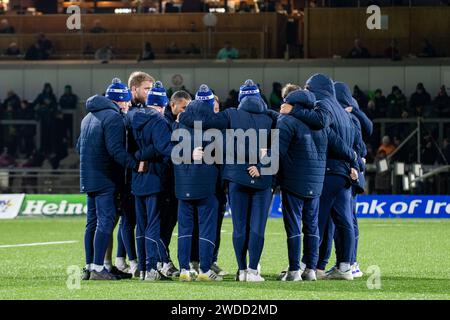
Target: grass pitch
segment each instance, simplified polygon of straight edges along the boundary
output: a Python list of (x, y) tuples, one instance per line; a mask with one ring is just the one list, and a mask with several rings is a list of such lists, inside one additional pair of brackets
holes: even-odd
[[(231, 274), (221, 283), (181, 283), (177, 281), (150, 283), (144, 283), (136, 279), (113, 282), (82, 281), (79, 288), (70, 289), (67, 285), (68, 280), (67, 267), (72, 266), (84, 266), (83, 236), (85, 220), (81, 218), (25, 218), (0, 221), (0, 299), (165, 299), (169, 300), (192, 299), (281, 299), (450, 299), (450, 219), (434, 220), (378, 219), (360, 220), (360, 247), (358, 260), (365, 274), (363, 278), (352, 281), (326, 281), (291, 283), (276, 281), (276, 276), (287, 264), (287, 253), (285, 233), (281, 219), (270, 219), (266, 231), (266, 241), (261, 262), (263, 275), (267, 280), (263, 283), (238, 283), (233, 280), (236, 266), (231, 239), (232, 226), (231, 219), (225, 219), (222, 231), (223, 238), (218, 263)], [(373, 283), (367, 270), (370, 266), (378, 266), (381, 273), (381, 289), (369, 289), (367, 283)], [(72, 241), (76, 243), (14, 247), (6, 247), (10, 245), (63, 241)], [(176, 259), (176, 236), (174, 235), (171, 246), (172, 258)]]

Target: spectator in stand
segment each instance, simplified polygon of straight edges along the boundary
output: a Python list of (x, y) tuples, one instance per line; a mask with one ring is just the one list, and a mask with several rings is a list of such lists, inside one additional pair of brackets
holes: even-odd
[[(45, 158), (43, 155), (34, 148), (35, 149), (32, 149), (28, 158), (21, 166), (21, 167), (26, 168), (39, 168), (43, 165)], [(34, 175), (29, 174), (29, 175), (23, 178), (22, 181), (23, 193), (37, 193), (37, 177), (32, 176)]]
[[(209, 5), (205, 2), (207, 1), (197, 0), (191, 0), (189, 1), (183, 1), (181, 8), (182, 13), (183, 12), (209, 12)], [(167, 11), (167, 3), (166, 6), (166, 12), (179, 12), (177, 7), (176, 7), (172, 4), (173, 9), (172, 10), (174, 11)], [(174, 1), (168, 1), (172, 3)]]
[[(18, 143), (19, 151), (24, 154), (28, 157), (30, 152), (32, 151), (35, 146), (34, 143), (34, 137), (36, 133), (36, 128), (32, 125), (20, 125), (18, 128)], [(23, 120), (32, 120), (35, 118), (34, 111), (30, 104), (29, 104), (27, 100), (21, 100), (21, 106), (20, 110), (16, 114), (16, 118)]]
[(10, 56), (19, 56), (21, 52), (16, 42), (11, 42), (7, 49), (4, 51), (5, 55)]
[(422, 152), (421, 159), (421, 163), (425, 165), (434, 165), (438, 159), (439, 154), (437, 149), (433, 142), (433, 138), (430, 136), (428, 136), (424, 138), (425, 146)]
[(86, 55), (94, 55), (95, 53), (95, 51), (93, 47), (90, 43), (87, 43), (83, 50), (83, 54)]
[[(72, 87), (66, 84), (64, 94), (60, 98), (59, 103), (61, 110), (76, 110), (78, 106), (79, 97), (72, 92)], [(72, 113), (66, 113), (62, 114), (64, 125), (67, 130), (68, 134), (66, 134), (67, 138), (67, 141), (71, 141), (72, 136), (73, 132), (73, 123), (74, 119)]]
[(406, 98), (398, 86), (394, 86), (393, 85), (391, 94), (388, 95), (387, 100), (388, 105), (386, 115), (390, 118), (399, 118), (402, 116), (402, 112), (406, 110), (407, 106), (407, 102)]
[(43, 54), (44, 60), (49, 58), (54, 52), (54, 47), (52, 42), (47, 38), (45, 34), (41, 33), (38, 37), (38, 42)]
[(381, 117), (379, 113), (376, 108), (376, 104), (374, 100), (370, 100), (367, 105), (367, 108), (363, 108), (364, 113), (372, 120)]
[(33, 104), (37, 117), (41, 122), (41, 132), (42, 130), (41, 141), (42, 150), (45, 154), (52, 152), (53, 140), (55, 138), (54, 131), (55, 118), (57, 109), (57, 100), (50, 83), (45, 83), (42, 93), (40, 93), (33, 103)]
[(238, 59), (239, 57), (239, 53), (237, 49), (232, 47), (230, 42), (228, 41), (226, 41), (223, 48), (218, 51), (217, 58), (219, 60), (227, 60)]
[(436, 97), (433, 102), (433, 106), (436, 114), (440, 117), (447, 118), (445, 117), (450, 117), (450, 98), (448, 94), (447, 93), (445, 85), (441, 85), (438, 95)]
[[(2, 108), (0, 115), (0, 119), (6, 120), (10, 120), (14, 119), (15, 115), (13, 108), (11, 105), (12, 104), (4, 104), (4, 105)], [(7, 131), (10, 132), (13, 127), (11, 126), (6, 126)], [(5, 135), (8, 137), (8, 134)]]
[(71, 85), (66, 85), (64, 90), (64, 94), (60, 97), (59, 102), (61, 109), (71, 110), (75, 110), (77, 108), (78, 100), (78, 96), (73, 93)]
[(389, 47), (385, 49), (384, 53), (384, 57), (396, 61), (401, 60), (401, 57), (400, 52), (398, 48), (398, 42), (396, 39), (392, 39), (391, 43)]
[(379, 152), (384, 152), (386, 156), (388, 156), (392, 153), (393, 153), (396, 148), (395, 145), (392, 144), (389, 136), (385, 136), (382, 138), (382, 142), (377, 151), (377, 154), (381, 153)]
[(365, 159), (366, 159), (366, 163), (373, 163), (375, 159), (374, 149), (373, 148), (372, 144), (368, 143), (369, 144), (366, 144), (367, 149), (367, 153)]
[(187, 54), (189, 54), (194, 55), (199, 54), (201, 53), (201, 49), (193, 43), (191, 42), (188, 49), (184, 52)]
[(251, 12), (251, 8), (250, 7), (247, 3), (246, 1), (240, 1), (238, 9), (237, 8), (236, 12), (243, 13), (249, 13)]
[[(174, 5), (173, 1), (169, 0), (171, 1), (167, 1), (165, 5), (165, 13), (178, 13), (179, 11), (179, 9)], [(200, 12), (199, 10), (198, 12)]]
[(25, 60), (44, 60), (44, 56), (39, 44), (40, 43), (33, 43), (27, 50), (25, 56)]
[(2, 19), (0, 22), (0, 34), (14, 34), (15, 32), (15, 28), (8, 23), (10, 22), (6, 19)]
[[(380, 172), (375, 175), (375, 193), (378, 194), (390, 194), (391, 192), (391, 174), (389, 170), (388, 171)], [(386, 158), (387, 154), (384, 150), (378, 150), (377, 154), (375, 158), (375, 162), (378, 162)]]
[(104, 33), (109, 32), (103, 26), (102, 28), (101, 21), (98, 19), (94, 21), (94, 26), (90, 29), (90, 33)]
[(59, 111), (56, 112), (54, 127), (55, 128), (54, 133), (55, 131), (54, 137), (52, 141), (53, 145), (52, 148), (52, 152), (49, 158), (51, 164), (53, 169), (57, 169), (59, 166), (59, 162), (63, 159), (68, 155), (68, 145), (69, 129), (66, 124), (64, 120), (63, 114)]
[(443, 140), (442, 149), (442, 155), (440, 155), (439, 162), (442, 164), (450, 164), (450, 139), (446, 138)]
[(138, 59), (138, 63), (140, 61), (154, 60), (155, 58), (155, 54), (153, 50), (152, 46), (150, 42), (145, 42), (144, 47), (144, 48)]
[(410, 99), (409, 108), (410, 114), (416, 117), (418, 117), (423, 116), (426, 111), (427, 107), (431, 106), (431, 97), (424, 87), (423, 83), (418, 83), (416, 87), (416, 91), (411, 95)]
[(20, 103), (20, 108), (16, 113), (16, 119), (26, 120), (30, 120), (34, 119), (35, 115), (34, 116), (34, 111), (30, 104), (27, 100), (22, 100)]
[(107, 63), (111, 60), (113, 59), (113, 53), (112, 46), (110, 45), (106, 45), (106, 46), (99, 48), (95, 53), (95, 58), (96, 60), (100, 60), (103, 64)]
[(357, 101), (359, 106), (366, 106), (368, 103), (368, 99), (364, 92), (358, 87), (360, 86), (355, 85), (354, 87), (353, 96), (356, 101)]
[(379, 117), (383, 117), (385, 116), (388, 109), (388, 102), (381, 89), (376, 89), (375, 92), (374, 100), (377, 113), (378, 113)]
[(428, 39), (424, 38), (422, 41), (422, 50), (420, 54), (419, 53), (419, 57), (427, 57), (431, 58), (439, 56), (438, 55), (435, 49), (432, 45)]
[(15, 167), (16, 163), (15, 159), (14, 158), (10, 153), (8, 148), (6, 147), (4, 147), (2, 152), (0, 155), (0, 167), (4, 168), (8, 168)]
[[(398, 161), (406, 163), (410, 163), (410, 148), (407, 148), (409, 147), (405, 145), (397, 152), (395, 156), (395, 160)], [(396, 149), (399, 147), (402, 142), (402, 141), (398, 136), (394, 136), (393, 141), (393, 143)]]
[(362, 44), (361, 40), (357, 38), (357, 39), (354, 40), (354, 46), (351, 50), (347, 56), (347, 58), (356, 58), (354, 59), (363, 58), (370, 58), (370, 54), (367, 48), (363, 47)]
[(3, 107), (5, 110), (9, 108), (9, 106), (12, 113), (16, 113), (20, 108), (21, 100), (17, 94), (12, 90), (10, 90), (7, 92), (7, 96), (6, 98), (3, 102)]
[(175, 43), (174, 41), (169, 44), (169, 47), (167, 47), (165, 53), (168, 54), (180, 54), (181, 52), (176, 43), (176, 41)]
[(270, 104), (270, 108), (278, 112), (280, 111), (280, 107), (283, 102), (282, 93), (282, 87), (281, 83), (277, 82), (273, 82), (272, 87), (272, 91), (269, 100)]

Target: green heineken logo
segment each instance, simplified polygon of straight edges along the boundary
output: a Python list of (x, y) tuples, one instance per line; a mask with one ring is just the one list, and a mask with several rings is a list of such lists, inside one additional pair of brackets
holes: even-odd
[(82, 195), (27, 195), (23, 203), (21, 211), (22, 215), (47, 215), (51, 216), (56, 215), (61, 216), (68, 215), (72, 216), (77, 215), (83, 215), (87, 213), (86, 198)]

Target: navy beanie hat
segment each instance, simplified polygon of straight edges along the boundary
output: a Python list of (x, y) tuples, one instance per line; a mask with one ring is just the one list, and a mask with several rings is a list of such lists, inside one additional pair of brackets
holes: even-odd
[(107, 88), (105, 97), (113, 101), (120, 102), (127, 102), (131, 101), (131, 93), (126, 85), (122, 83), (120, 79), (118, 78), (114, 78), (111, 85)]
[(245, 81), (245, 83), (241, 86), (240, 87), (238, 101), (241, 102), (241, 101), (244, 97), (251, 96), (256, 96), (260, 98), (261, 98), (260, 91), (257, 85), (250, 79), (249, 79)]
[(161, 81), (156, 81), (151, 89), (148, 94), (147, 99), (146, 105), (149, 106), (158, 106), (163, 107), (167, 106), (169, 101), (167, 97), (166, 91)]
[(198, 100), (206, 102), (207, 104), (213, 108), (214, 106), (215, 98), (213, 93), (210, 89), (206, 84), (201, 84), (195, 96), (195, 100)]

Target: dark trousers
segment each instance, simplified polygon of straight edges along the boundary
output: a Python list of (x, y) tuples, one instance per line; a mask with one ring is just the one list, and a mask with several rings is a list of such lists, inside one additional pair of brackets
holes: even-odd
[(190, 262), (194, 224), (195, 211), (197, 211), (198, 217), (199, 241), (199, 252), (200, 268), (202, 272), (206, 272), (210, 270), (212, 263), (216, 237), (217, 219), (217, 209), (218, 203), (215, 194), (206, 198), (197, 200), (179, 200), (178, 211), (178, 258), (181, 269), (190, 270)]
[[(330, 228), (330, 223), (333, 223), (336, 229), (336, 236), (340, 238), (336, 244), (336, 250), (337, 264), (342, 262), (347, 263), (351, 263), (352, 255), (355, 245), (355, 238), (353, 222), (353, 212), (351, 208), (351, 190), (350, 185), (346, 178), (338, 175), (326, 175), (322, 194), (320, 198), (319, 215), (318, 223), (319, 227), (320, 245), (327, 245), (334, 238), (325, 238), (331, 233)], [(318, 268), (322, 268), (321, 264)]]
[(111, 233), (112, 235), (117, 210), (116, 206), (115, 189), (110, 189), (102, 192), (89, 192), (87, 195), (87, 220), (84, 240), (86, 259), (86, 264), (90, 264), (103, 265), (105, 254), (109, 244)]
[[(154, 194), (146, 196), (135, 196), (136, 206), (136, 212), (137, 224), (141, 233), (144, 229), (145, 247), (145, 258), (139, 255), (139, 261), (145, 261), (145, 270), (149, 271), (152, 269), (157, 270), (157, 262), (167, 262), (167, 258), (163, 244), (160, 238), (160, 194)], [(138, 251), (138, 255), (143, 253)]]
[(303, 258), (302, 260), (306, 267), (315, 270), (318, 258), (319, 240), (318, 220), (319, 202), (319, 197), (315, 198), (302, 198), (283, 190), (282, 195), (283, 219), (287, 236), (287, 240), (289, 263), (289, 271), (298, 271), (300, 267), (301, 238), (302, 228), (304, 239)]
[(233, 244), (238, 265), (240, 271), (247, 269), (247, 251), (249, 255), (249, 263), (248, 267), (256, 270), (261, 256), (264, 244), (264, 236), (272, 195), (270, 187), (262, 190), (247, 187), (231, 182), (229, 184), (229, 202), (232, 214), (233, 230)]

